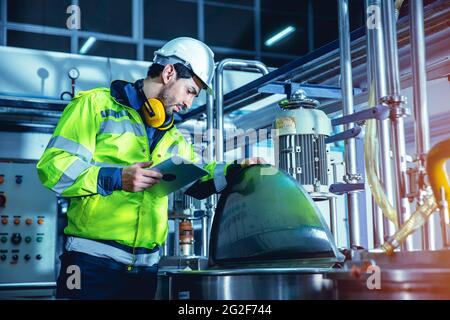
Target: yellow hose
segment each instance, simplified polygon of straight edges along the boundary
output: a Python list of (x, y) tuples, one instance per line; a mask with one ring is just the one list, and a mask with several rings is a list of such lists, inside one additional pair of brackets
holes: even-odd
[(434, 195), (429, 195), (424, 198), (424, 203), (419, 207), (416, 210), (410, 217), (395, 234), (388, 239), (381, 247), (387, 254), (391, 254), (406, 238), (425, 223), (431, 214), (437, 210), (438, 208)]
[(438, 209), (438, 203), (442, 201), (441, 188), (443, 188), (445, 193), (445, 200), (450, 204), (450, 186), (444, 163), (450, 158), (450, 139), (447, 139), (438, 143), (428, 152), (426, 160), (426, 170), (434, 195), (429, 195), (425, 197), (424, 202), (411, 216), (401, 228), (382, 245), (382, 249), (389, 254), (393, 252), (408, 236), (423, 225), (427, 220), (430, 215)]
[[(377, 175), (377, 169), (378, 165), (377, 161), (378, 157), (378, 142), (376, 138), (376, 120), (372, 119), (366, 122), (364, 146), (365, 154), (365, 164), (367, 180), (368, 183), (375, 201), (382, 211), (384, 215), (398, 227), (396, 210), (389, 201), (384, 191), (380, 181)], [(369, 107), (375, 106), (374, 99), (373, 90), (370, 90), (369, 97)]]
[(430, 184), (433, 190), (436, 199), (439, 202), (443, 200), (441, 194), (441, 188), (444, 188), (445, 195), (447, 203), (450, 204), (450, 186), (445, 166), (445, 162), (450, 158), (450, 139), (447, 139), (438, 143), (428, 152), (426, 160), (426, 171), (428, 175)]

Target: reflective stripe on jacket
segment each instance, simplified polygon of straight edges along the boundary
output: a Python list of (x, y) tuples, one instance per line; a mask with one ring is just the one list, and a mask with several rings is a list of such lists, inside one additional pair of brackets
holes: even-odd
[[(68, 225), (64, 230), (65, 234), (91, 239), (114, 240), (122, 244), (135, 247), (153, 248), (165, 242), (168, 231), (168, 196), (160, 197), (153, 195), (150, 188), (142, 192), (133, 193), (118, 189), (106, 197), (97, 193), (97, 178), (100, 167), (128, 166), (140, 162), (152, 161), (155, 165), (171, 156), (171, 151), (176, 151), (177, 155), (194, 162), (200, 162), (200, 157), (194, 153), (193, 146), (189, 144), (175, 126), (164, 133), (150, 154), (148, 139), (142, 119), (135, 109), (119, 103), (112, 97), (108, 88), (98, 88), (89, 91), (81, 92), (67, 105), (48, 145), (37, 165), (38, 174), (43, 185), (62, 196), (71, 198), (68, 214)], [(228, 166), (209, 163), (204, 167), (210, 174), (201, 181), (211, 180), (216, 173), (217, 178), (214, 182), (217, 192), (223, 187), (224, 179), (220, 177), (226, 172)]]

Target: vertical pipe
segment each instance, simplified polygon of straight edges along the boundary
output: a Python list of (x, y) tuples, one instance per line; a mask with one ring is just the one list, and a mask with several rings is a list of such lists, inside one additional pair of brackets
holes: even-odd
[[(224, 122), (223, 118), (224, 114), (223, 109), (223, 73), (225, 69), (249, 69), (247, 68), (255, 69), (264, 74), (269, 73), (267, 67), (259, 61), (255, 61), (235, 59), (225, 59), (220, 62), (217, 67), (215, 73), (214, 85), (215, 91), (215, 99), (214, 104), (211, 97), (208, 98), (207, 105), (207, 110), (209, 110), (208, 117), (208, 127), (215, 124), (214, 134), (215, 132), (215, 160), (219, 163), (223, 163), (224, 157), (224, 145), (225, 141), (224, 136)], [(212, 217), (209, 226), (209, 235), (212, 225)], [(214, 111), (215, 115), (215, 123), (212, 119), (213, 111)], [(212, 110), (211, 106), (215, 106)], [(212, 129), (210, 134), (213, 134)], [(213, 136), (209, 136), (210, 139)], [(210, 142), (212, 142), (212, 138)]]
[[(368, 33), (372, 34), (373, 44), (373, 63), (375, 91), (375, 102), (380, 103), (382, 97), (386, 96), (387, 91), (385, 51), (384, 38), (384, 27), (382, 22), (381, 9), (381, 0), (369, 0), (369, 5), (367, 14), (369, 19), (374, 19), (375, 24), (368, 29)], [(391, 154), (391, 150), (390, 127), (391, 123), (390, 119), (386, 119), (377, 122), (378, 136), (380, 143), (380, 173), (382, 183), (387, 197), (390, 203), (395, 206), (395, 193), (393, 189), (393, 176)], [(384, 227), (382, 239), (395, 233), (395, 225), (384, 216), (382, 217)]]
[[(336, 246), (338, 243), (338, 236), (337, 215), (337, 200), (335, 196), (333, 196), (329, 198), (330, 220), (330, 228), (334, 238)], [(332, 174), (333, 178), (332, 183), (337, 183), (337, 167), (336, 169), (337, 164), (334, 160), (332, 164)]]
[[(79, 44), (79, 38), (78, 31), (77, 29), (73, 29), (72, 31), (71, 29), (71, 53), (73, 53), (78, 54)], [(70, 4), (75, 5), (79, 6), (79, 0), (72, 0)], [(81, 23), (82, 26), (82, 21), (80, 21)], [(82, 15), (81, 18), (82, 20)]]
[(254, 0), (254, 19), (255, 37), (254, 42), (255, 40), (255, 45), (256, 59), (259, 60), (261, 59), (261, 5), (260, 0)]
[(337, 201), (336, 197), (333, 196), (328, 199), (329, 200), (330, 218), (330, 228), (334, 238), (336, 244), (338, 243), (337, 224)]
[(422, 0), (410, 0), (409, 4), (410, 8), (411, 51), (414, 101), (414, 116), (416, 128), (416, 150), (418, 158), (423, 166), (424, 162), (424, 157), (430, 147), (429, 125), (426, 84), (427, 80), (426, 75), (426, 55), (425, 50), (424, 27), (423, 4)]
[[(267, 67), (259, 61), (252, 61), (236, 59), (225, 59), (220, 62), (217, 67), (215, 73), (215, 77), (213, 86), (215, 89), (215, 101), (213, 101), (212, 97), (208, 96), (207, 104), (208, 118), (207, 122), (208, 128), (215, 124), (215, 130), (210, 130), (209, 135), (209, 143), (212, 143), (212, 139), (215, 135), (215, 160), (219, 163), (223, 163), (224, 155), (224, 122), (223, 118), (224, 114), (223, 109), (223, 73), (225, 69), (241, 69), (250, 68), (255, 69), (264, 74), (269, 73)], [(210, 235), (213, 220), (213, 216), (211, 216), (208, 233)], [(213, 119), (213, 113), (215, 117), (215, 122)], [(214, 205), (218, 202), (214, 200)]]
[[(385, 99), (391, 108), (391, 120), (392, 144), (394, 159), (396, 198), (396, 206), (399, 225), (402, 225), (410, 217), (410, 211), (409, 202), (407, 198), (406, 181), (406, 172), (407, 168), (406, 159), (406, 153), (403, 114), (399, 114), (399, 106), (402, 107), (402, 105), (395, 102), (389, 102), (400, 96), (400, 83), (397, 40), (396, 15), (393, 0), (381, 1), (382, 7), (383, 22), (386, 28), (385, 36), (386, 56), (386, 66), (388, 71), (387, 75), (388, 83), (387, 99)], [(407, 250), (412, 249), (412, 239), (410, 236), (402, 245), (402, 249)]]
[(179, 218), (175, 218), (174, 221), (174, 256), (176, 257), (180, 256), (180, 247), (179, 243), (180, 237), (179, 228), (180, 220)]
[(308, 0), (307, 5), (307, 22), (308, 42), (308, 52), (312, 52), (314, 49), (314, 11), (313, 0)]
[[(203, 255), (207, 257), (209, 254), (209, 246), (210, 232), (212, 224), (214, 213), (214, 208), (216, 204), (216, 199), (215, 195), (211, 195), (213, 196), (208, 197), (206, 203), (206, 224), (202, 224), (202, 235), (203, 243), (202, 247), (203, 251)], [(213, 161), (215, 157), (214, 152), (213, 146), (214, 134), (214, 98), (212, 94), (207, 94), (206, 107), (207, 105), (207, 137), (209, 154), (207, 156), (207, 161), (209, 162)], [(215, 78), (212, 85), (215, 89)]]
[(201, 256), (207, 257), (208, 255), (208, 218), (206, 214), (202, 219), (202, 241), (201, 252)]
[[(397, 192), (396, 195), (396, 206), (398, 217), (399, 226), (403, 225), (406, 222), (410, 215), (410, 210), (408, 198), (406, 196), (407, 192), (406, 187), (406, 174), (407, 166), (405, 156), (406, 156), (404, 125), (403, 118), (400, 117), (391, 123), (393, 140), (394, 166), (396, 175), (395, 184)], [(413, 238), (409, 236), (402, 245), (402, 250), (409, 250), (413, 249)]]
[(162, 250), (162, 254), (160, 255), (164, 256), (168, 256), (169, 255), (168, 248), (168, 238), (166, 238), (166, 242), (165, 240)]
[(223, 74), (224, 70), (228, 69), (241, 70), (254, 69), (258, 71), (264, 75), (270, 72), (263, 63), (257, 61), (234, 59), (225, 59), (220, 62), (216, 69), (215, 78), (215, 95), (216, 93), (215, 102), (215, 112), (216, 122), (215, 122), (217, 131), (216, 134), (216, 159), (219, 163), (223, 162), (224, 148), (224, 135), (223, 114), (224, 116), (223, 107)]
[(0, 0), (0, 45), (5, 46), (7, 45), (7, 0)]
[(381, 1), (382, 9), (383, 20), (382, 20), (385, 27), (385, 38), (384, 38), (386, 50), (386, 64), (388, 72), (387, 83), (388, 81), (388, 94), (394, 94), (398, 95), (401, 89), (400, 86), (399, 65), (398, 58), (397, 33), (396, 22), (396, 13), (393, 0), (388, 0), (384, 1)]
[(137, 60), (141, 61), (144, 60), (144, 50), (143, 39), (144, 21), (143, 16), (144, 12), (142, 0), (133, 0), (132, 5), (132, 35), (137, 44), (137, 50), (136, 52), (137, 56)]
[(215, 149), (216, 155), (215, 153), (215, 158), (218, 163), (222, 163), (224, 154), (224, 137), (223, 106), (223, 72), (224, 68), (220, 68), (220, 63), (219, 66), (216, 70), (215, 81), (215, 94), (216, 92), (215, 101), (215, 124), (216, 134), (215, 145), (216, 145)]
[[(413, 80), (413, 103), (416, 144), (416, 157), (419, 161), (419, 174), (421, 174), (425, 164), (425, 156), (430, 147), (429, 122), (428, 115), (427, 94), (426, 81), (427, 83), (426, 72), (426, 55), (425, 50), (424, 27), (423, 4), (423, 0), (411, 0), (409, 3), (410, 10), (411, 50), (412, 74)], [(436, 248), (436, 225), (432, 216), (422, 228), (422, 246), (424, 250)], [(419, 185), (419, 188), (423, 189), (425, 185)]]
[[(368, 91), (374, 90), (375, 78), (375, 64), (374, 60), (375, 56), (374, 41), (374, 35), (372, 30), (367, 29), (366, 35), (367, 39), (366, 46), (367, 44), (366, 53), (366, 59), (367, 85)], [(373, 197), (372, 198), (372, 207), (373, 239), (373, 244), (374, 248), (379, 247), (382, 243), (384, 238), (383, 215), (382, 211), (377, 205)], [(365, 0), (366, 21), (369, 21), (369, 12), (371, 4), (371, 0)], [(369, 108), (374, 106), (368, 105)], [(372, 156), (378, 156), (377, 154)]]
[(197, 0), (197, 30), (198, 38), (200, 41), (204, 41), (205, 36), (204, 21), (204, 0)]
[[(351, 60), (350, 39), (349, 16), (348, 0), (338, 0), (339, 26), (340, 61), (341, 75), (342, 79), (341, 86), (342, 91), (343, 113), (345, 115), (354, 114), (353, 103), (353, 90), (352, 77)], [(355, 245), (361, 245), (361, 239), (360, 220), (358, 206), (358, 199), (356, 193), (348, 193), (347, 196), (348, 215), (350, 231), (350, 246)], [(348, 182), (355, 180), (357, 175), (356, 160), (356, 144), (354, 139), (349, 139), (345, 141), (346, 163), (346, 174)], [(345, 130), (351, 129), (354, 124), (346, 124)]]

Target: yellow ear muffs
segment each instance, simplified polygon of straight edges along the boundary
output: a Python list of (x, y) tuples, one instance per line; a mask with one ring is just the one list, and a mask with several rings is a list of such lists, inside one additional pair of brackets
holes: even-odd
[(166, 126), (160, 127), (157, 129), (162, 130), (167, 130), (171, 128), (174, 122), (174, 118), (173, 115), (170, 119), (169, 124)]
[(164, 106), (160, 100), (154, 98), (150, 98), (145, 101), (142, 107), (142, 111), (146, 124), (154, 128), (158, 128), (164, 124), (166, 120), (166, 116)]

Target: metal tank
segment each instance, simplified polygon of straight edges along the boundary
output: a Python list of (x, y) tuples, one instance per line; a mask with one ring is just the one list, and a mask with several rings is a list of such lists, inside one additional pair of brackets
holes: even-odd
[(324, 274), (340, 264), (344, 259), (335, 246), (333, 238), (315, 203), (301, 185), (289, 175), (269, 165), (256, 165), (243, 170), (221, 195), (212, 226), (210, 241), (209, 267), (204, 270), (187, 271), (179, 270), (166, 272), (159, 277), (159, 288), (157, 298), (162, 299), (297, 299), (334, 298), (333, 281), (324, 278)]
[(324, 140), (331, 134), (332, 130), (331, 121), (323, 111), (317, 109), (319, 102), (306, 96), (303, 90), (298, 90), (288, 99), (284, 100), (279, 103), (280, 109), (276, 116), (273, 126), (276, 130), (275, 149), (278, 154), (276, 157), (276, 166), (288, 173), (298, 181), (304, 187), (307, 192), (312, 193), (313, 197), (328, 196), (328, 185), (329, 149)]

